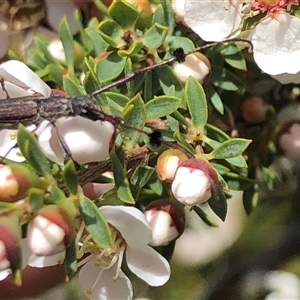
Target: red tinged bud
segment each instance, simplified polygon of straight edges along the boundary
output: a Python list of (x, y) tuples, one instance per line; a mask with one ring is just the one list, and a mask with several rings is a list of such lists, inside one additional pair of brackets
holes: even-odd
[(26, 197), (29, 189), (32, 187), (37, 185), (39, 179), (36, 174), (32, 172), (23, 165), (15, 164), (11, 164), (9, 165), (0, 165), (0, 201), (5, 202), (15, 202), (22, 199)]
[(58, 253), (64, 250), (71, 244), (75, 237), (75, 214), (72, 218), (72, 213), (62, 206), (50, 205), (43, 208), (39, 211), (37, 216), (30, 222), (28, 230), (28, 241), (30, 249), (37, 255), (46, 256), (53, 255)]
[(152, 233), (152, 240), (150, 245), (155, 246), (159, 246), (166, 245), (180, 237), (184, 230), (185, 226), (185, 217), (184, 210), (180, 209), (178, 206), (171, 202), (163, 199), (164, 200), (158, 200), (151, 203), (147, 206), (144, 213), (147, 220), (150, 226)]
[(21, 260), (22, 256), (21, 247), (21, 229), (18, 222), (17, 218), (6, 216), (1, 216), (0, 219), (0, 270), (11, 269), (15, 273), (21, 266)]
[(158, 158), (156, 168), (158, 173), (162, 179), (163, 180), (167, 182), (172, 182), (174, 178), (176, 170), (179, 164), (188, 159), (186, 155), (184, 153), (177, 149), (170, 149), (163, 152), (162, 152)]
[(210, 199), (213, 194), (217, 195), (218, 189), (218, 177), (216, 172), (212, 166), (210, 165), (208, 161), (201, 159), (188, 159), (180, 164), (177, 169), (174, 180), (171, 187), (174, 197), (180, 202), (186, 205), (192, 206), (195, 205), (200, 204)]

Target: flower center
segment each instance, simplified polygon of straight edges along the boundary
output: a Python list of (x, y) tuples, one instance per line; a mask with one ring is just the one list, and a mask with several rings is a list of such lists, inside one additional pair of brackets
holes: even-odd
[(252, 3), (252, 10), (259, 10), (262, 12), (267, 12), (265, 11), (273, 12), (277, 11), (289, 5), (296, 5), (298, 4), (297, 0), (254, 0)]
[(126, 248), (126, 243), (120, 234), (114, 227), (110, 226), (112, 234), (113, 244), (112, 248), (103, 248), (96, 244), (91, 236), (85, 229), (83, 221), (77, 235), (77, 243), (78, 249), (77, 254), (78, 260), (86, 255), (88, 255), (78, 263), (78, 267), (82, 266), (91, 260), (96, 258), (95, 266), (99, 268), (99, 273), (95, 281), (87, 292), (91, 295), (94, 288), (100, 280), (102, 275), (104, 271), (109, 269), (117, 262), (118, 264), (116, 274), (112, 279), (117, 280), (120, 272), (124, 253)]

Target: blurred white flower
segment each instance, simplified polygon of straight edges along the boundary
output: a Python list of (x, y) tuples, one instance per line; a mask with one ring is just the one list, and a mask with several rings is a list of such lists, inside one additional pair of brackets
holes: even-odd
[(79, 265), (84, 265), (79, 273), (79, 281), (85, 295), (91, 299), (132, 299), (132, 286), (130, 281), (122, 271), (121, 266), (124, 254), (126, 252), (126, 260), (128, 267), (132, 272), (152, 286), (160, 286), (167, 282), (170, 276), (170, 267), (167, 261), (158, 253), (147, 244), (151, 242), (151, 230), (143, 213), (134, 207), (114, 206), (104, 206), (99, 208), (111, 226), (114, 238), (114, 246), (109, 249), (99, 249), (99, 246), (95, 245), (89, 236), (83, 237), (84, 241), (79, 243), (79, 257), (84, 255), (87, 252), (92, 253), (81, 261)]
[[(269, 1), (251, 1), (244, 5), (241, 1), (215, 1), (211, 0), (207, 1), (200, 1), (186, 0), (185, 7), (185, 20), (188, 26), (200, 36), (204, 41), (218, 41), (235, 36), (239, 33), (240, 29), (247, 18), (261, 14), (260, 20), (254, 24), (252, 29), (247, 32), (242, 32), (240, 35), (252, 41), (254, 49), (253, 50), (255, 62), (265, 72), (271, 75), (281, 75), (276, 79), (280, 80), (283, 76), (284, 82), (298, 82), (297, 74), (300, 70), (300, 65), (294, 63), (300, 59), (300, 42), (298, 38), (299, 34), (300, 22), (299, 18), (291, 15), (284, 8), (291, 5), (298, 5), (298, 1), (294, 0), (287, 0), (271, 2)], [(287, 78), (286, 74), (296, 74), (296, 76), (291, 76)], [(266, 12), (266, 15), (261, 15)]]
[(291, 158), (299, 158), (300, 156), (300, 124), (298, 123), (293, 123), (288, 125), (280, 135), (278, 139), (278, 144), (280, 148), (283, 152), (286, 157)]

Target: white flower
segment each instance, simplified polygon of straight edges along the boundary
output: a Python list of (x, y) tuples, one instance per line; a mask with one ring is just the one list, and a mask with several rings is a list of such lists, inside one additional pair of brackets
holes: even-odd
[[(262, 18), (253, 25), (253, 29), (248, 32), (242, 32), (241, 35), (244, 39), (246, 33), (248, 39), (252, 41), (253, 45), (254, 59), (262, 71), (275, 76), (280, 75), (276, 79), (280, 80), (283, 78), (284, 82), (299, 82), (298, 75), (287, 77), (286, 74), (297, 74), (300, 70), (300, 65), (294, 62), (300, 60), (300, 46), (299, 35), (300, 21), (298, 17), (292, 16), (283, 9), (288, 5), (298, 5), (298, 1), (292, 0), (272, 2), (268, 1), (249, 2), (243, 6), (241, 1), (232, 2), (230, 1), (200, 1), (186, 0), (185, 9), (185, 21), (204, 41), (221, 41), (226, 38), (234, 36), (248, 18), (258, 14)], [(261, 14), (267, 12), (266, 16)]]
[(223, 1), (208, 0), (186, 0), (185, 5), (185, 14), (184, 19), (187, 25), (195, 32), (205, 41), (221, 41), (226, 38), (230, 36), (233, 32), (237, 30), (241, 22), (242, 18), (242, 14), (241, 10), (242, 6), (242, 2), (238, 1), (231, 1), (227, 0)]
[(170, 274), (170, 267), (167, 261), (158, 253), (148, 245), (152, 240), (151, 230), (142, 212), (137, 209), (132, 207), (116, 206), (105, 206), (100, 209), (112, 228), (115, 239), (114, 246), (110, 249), (98, 249), (98, 255), (96, 249), (92, 249), (91, 239), (86, 238), (79, 252), (82, 256), (86, 249), (94, 253), (84, 259), (80, 264), (85, 264), (79, 272), (79, 281), (86, 296), (91, 299), (132, 299), (132, 286), (130, 281), (121, 270), (121, 266), (124, 253), (126, 253), (126, 261), (129, 268), (132, 272), (152, 286), (158, 286), (162, 285), (168, 281)]
[(299, 36), (300, 20), (298, 17), (292, 16), (283, 11), (279, 11), (275, 14), (273, 14), (260, 21), (254, 30), (252, 37), (252, 41), (254, 49), (254, 58), (258, 66), (265, 72), (271, 75), (276, 75), (286, 73), (294, 74), (300, 72), (300, 66), (294, 62), (300, 60), (300, 43)]
[(63, 165), (66, 154), (59, 140), (58, 131), (71, 152), (72, 157), (80, 164), (96, 161), (103, 161), (109, 156), (109, 152), (112, 139), (115, 129), (114, 125), (112, 123), (105, 121), (92, 121), (79, 116), (74, 117), (64, 118), (59, 119), (56, 123), (57, 128), (54, 128), (50, 123), (38, 137), (40, 145), (41, 145), (47, 157), (58, 164)]

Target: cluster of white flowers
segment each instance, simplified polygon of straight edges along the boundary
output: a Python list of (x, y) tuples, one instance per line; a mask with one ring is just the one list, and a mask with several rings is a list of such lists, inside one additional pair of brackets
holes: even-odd
[[(222, 1), (208, 0), (201, 0), (197, 1), (191, 0), (174, 1), (175, 12), (180, 20), (187, 25), (205, 41), (221, 41), (227, 38), (240, 36), (251, 41), (254, 47), (253, 52), (255, 61), (262, 71), (271, 75), (276, 79), (283, 83), (293, 82), (300, 83), (300, 64), (294, 63), (300, 59), (300, 43), (299, 36), (300, 20), (297, 16), (291, 15), (291, 5), (298, 5), (298, 0), (270, 1), (242, 1), (238, 0), (232, 1), (226, 0)], [(247, 30), (244, 29), (247, 23)], [(177, 4), (181, 1), (181, 5)]]

